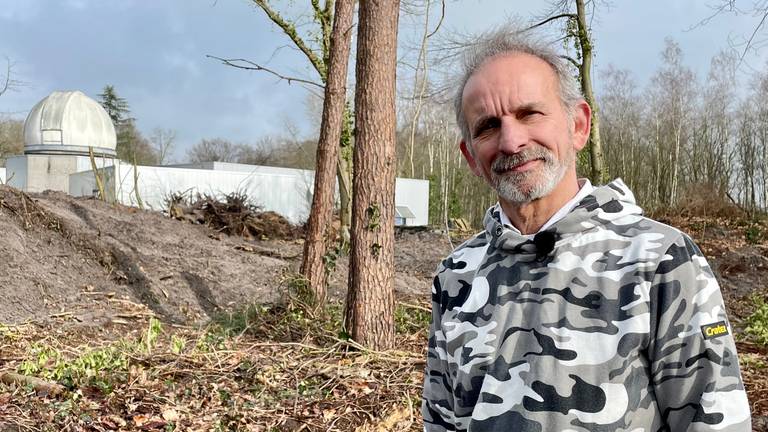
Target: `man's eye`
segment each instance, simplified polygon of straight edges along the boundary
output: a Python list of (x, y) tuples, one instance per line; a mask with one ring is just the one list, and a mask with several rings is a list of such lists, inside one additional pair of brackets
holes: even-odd
[(539, 115), (543, 115), (543, 113), (539, 111), (535, 110), (525, 110), (527, 111), (522, 111), (519, 116), (519, 118), (523, 119), (524, 118), (528, 118), (535, 117)]
[(479, 124), (475, 129), (474, 134), (475, 138), (491, 130), (499, 127), (500, 123), (499, 119), (487, 119)]

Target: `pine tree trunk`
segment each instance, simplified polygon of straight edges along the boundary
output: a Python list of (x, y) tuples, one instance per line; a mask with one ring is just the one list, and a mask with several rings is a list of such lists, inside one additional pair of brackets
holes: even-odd
[(308, 279), (315, 306), (321, 306), (325, 303), (327, 271), (324, 258), (328, 243), (334, 239), (328, 229), (332, 224), (332, 214), (334, 199), (334, 186), (345, 105), (347, 68), (350, 48), (351, 29), (354, 12), (354, 0), (337, 0), (335, 6), (335, 16), (331, 38), (328, 77), (326, 83), (320, 134), (318, 145), (313, 199), (307, 230), (301, 272)]
[(392, 348), (394, 344), (394, 186), (396, 164), (395, 149), (395, 94), (396, 48), (399, 0), (361, 0), (359, 8), (355, 109), (356, 113), (355, 133), (352, 234), (349, 281), (345, 325), (353, 340), (367, 347), (378, 350)]

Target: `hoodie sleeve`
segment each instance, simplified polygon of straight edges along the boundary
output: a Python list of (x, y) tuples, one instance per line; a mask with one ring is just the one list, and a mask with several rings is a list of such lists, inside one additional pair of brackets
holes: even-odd
[(438, 269), (438, 274), (434, 279), (432, 289), (432, 317), (429, 332), (428, 346), (423, 393), (422, 412), (424, 423), (424, 431), (429, 432), (456, 431), (454, 423), (454, 401), (446, 351), (446, 340), (441, 324), (441, 292), (440, 273), (444, 270), (441, 265)]
[(648, 349), (653, 386), (661, 414), (670, 431), (751, 431), (751, 422), (748, 400), (740, 375), (737, 355), (731, 328), (728, 322), (720, 288), (702, 253), (689, 237), (681, 235), (667, 250), (658, 267), (651, 288), (651, 336)]

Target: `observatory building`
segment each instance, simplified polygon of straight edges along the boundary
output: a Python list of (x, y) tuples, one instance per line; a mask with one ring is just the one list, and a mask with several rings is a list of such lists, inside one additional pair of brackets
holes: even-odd
[[(55, 91), (32, 107), (24, 125), (24, 155), (11, 157), (6, 160), (5, 174), (0, 169), (0, 180), (11, 186), (29, 192), (41, 192), (47, 190), (62, 191), (74, 196), (98, 196), (99, 192), (89, 152), (93, 151), (97, 174), (102, 180), (106, 200), (132, 206), (138, 206), (155, 210), (166, 210), (168, 198), (173, 194), (205, 194), (220, 196), (236, 191), (246, 193), (254, 203), (263, 209), (277, 212), (293, 223), (302, 223), (309, 218), (315, 172), (306, 170), (217, 162), (208, 162), (167, 166), (138, 166), (120, 161), (116, 156), (116, 132), (109, 116), (100, 104), (79, 91)], [(428, 224), (429, 194), (429, 182), (425, 180), (398, 178), (395, 185), (396, 220), (398, 225), (424, 226)]]
[(6, 160), (7, 185), (29, 192), (41, 192), (45, 190), (53, 190), (69, 192), (69, 176), (75, 173), (92, 169), (89, 153), (89, 149), (93, 149), (96, 163), (99, 168), (112, 165), (116, 154), (116, 132), (109, 116), (100, 104), (79, 91), (55, 91), (34, 106), (27, 117), (23, 128), (24, 142), (24, 155), (11, 157)]

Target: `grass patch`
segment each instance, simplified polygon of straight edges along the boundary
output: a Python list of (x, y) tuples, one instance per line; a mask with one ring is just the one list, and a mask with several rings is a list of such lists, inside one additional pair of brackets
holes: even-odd
[(746, 325), (745, 332), (751, 336), (756, 342), (764, 346), (768, 346), (768, 303), (763, 298), (757, 297), (753, 297), (756, 307), (755, 311), (746, 319)]

